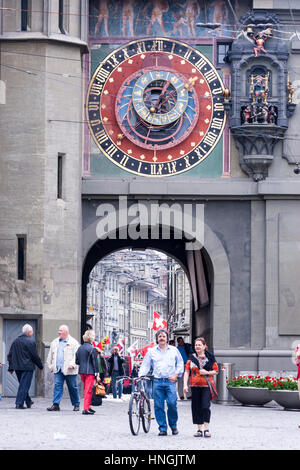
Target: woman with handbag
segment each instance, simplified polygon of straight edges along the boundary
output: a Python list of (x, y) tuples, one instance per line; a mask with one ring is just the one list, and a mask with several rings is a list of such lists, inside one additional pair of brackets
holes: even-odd
[(93, 388), (95, 380), (98, 382), (100, 381), (99, 374), (97, 356), (97, 352), (92, 344), (95, 338), (95, 334), (93, 330), (88, 330), (83, 334), (83, 339), (84, 343), (79, 347), (76, 353), (76, 364), (79, 365), (79, 373), (83, 382), (84, 386), (84, 409), (81, 413), (85, 415), (90, 415), (96, 412), (90, 407), (92, 398)]
[[(192, 411), (193, 424), (197, 424), (198, 428), (194, 436), (197, 437), (212, 437), (209, 430), (210, 416), (211, 418), (210, 404), (211, 400), (217, 397), (217, 394), (213, 376), (218, 374), (218, 367), (214, 355), (208, 351), (205, 339), (201, 337), (195, 338), (195, 347), (194, 345), (195, 354), (190, 355), (186, 364), (186, 367), (184, 375), (184, 392), (188, 393), (188, 380), (190, 375), (190, 384), (192, 395), (191, 405)], [(202, 427), (204, 424), (204, 429), (202, 433)]]

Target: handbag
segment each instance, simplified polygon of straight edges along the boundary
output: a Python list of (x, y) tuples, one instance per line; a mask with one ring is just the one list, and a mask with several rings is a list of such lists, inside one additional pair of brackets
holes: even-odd
[(100, 382), (95, 384), (95, 395), (100, 396), (105, 396), (106, 394), (106, 390), (104, 385)]

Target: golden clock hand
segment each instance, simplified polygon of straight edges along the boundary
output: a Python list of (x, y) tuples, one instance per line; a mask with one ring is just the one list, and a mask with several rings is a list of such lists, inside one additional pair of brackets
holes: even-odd
[(170, 83), (170, 81), (167, 81), (163, 87), (163, 88), (159, 96), (155, 106), (155, 110), (157, 111), (159, 104), (159, 103), (166, 91)]

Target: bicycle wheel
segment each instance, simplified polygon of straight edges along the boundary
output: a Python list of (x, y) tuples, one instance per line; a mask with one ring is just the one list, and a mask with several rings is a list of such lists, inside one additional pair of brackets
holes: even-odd
[(142, 424), (144, 432), (147, 433), (149, 432), (151, 423), (151, 408), (150, 401), (148, 398), (144, 398), (143, 403), (143, 405), (141, 401), (141, 410), (142, 420)]
[(130, 399), (129, 405), (129, 409), (128, 413), (129, 415), (129, 419), (130, 429), (133, 435), (137, 435), (139, 431), (140, 425), (139, 401), (139, 400), (136, 395), (132, 395)]

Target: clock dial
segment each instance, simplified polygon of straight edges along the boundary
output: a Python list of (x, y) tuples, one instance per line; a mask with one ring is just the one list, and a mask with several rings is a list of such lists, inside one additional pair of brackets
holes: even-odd
[(182, 141), (192, 132), (197, 121), (199, 108), (197, 95), (186, 78), (165, 68), (150, 68), (139, 71), (128, 78), (118, 92), (116, 103), (115, 112), (120, 129), (129, 140), (141, 147), (153, 150), (160, 150), (170, 148)]
[(132, 42), (118, 49), (107, 57), (96, 70), (90, 82), (86, 105), (88, 122), (91, 133), (97, 145), (107, 158), (127, 171), (146, 176), (167, 176), (177, 174), (190, 169), (202, 162), (211, 152), (222, 135), (225, 122), (225, 114), (223, 102), (223, 85), (218, 74), (210, 62), (198, 51), (185, 44), (169, 39), (147, 39)]

